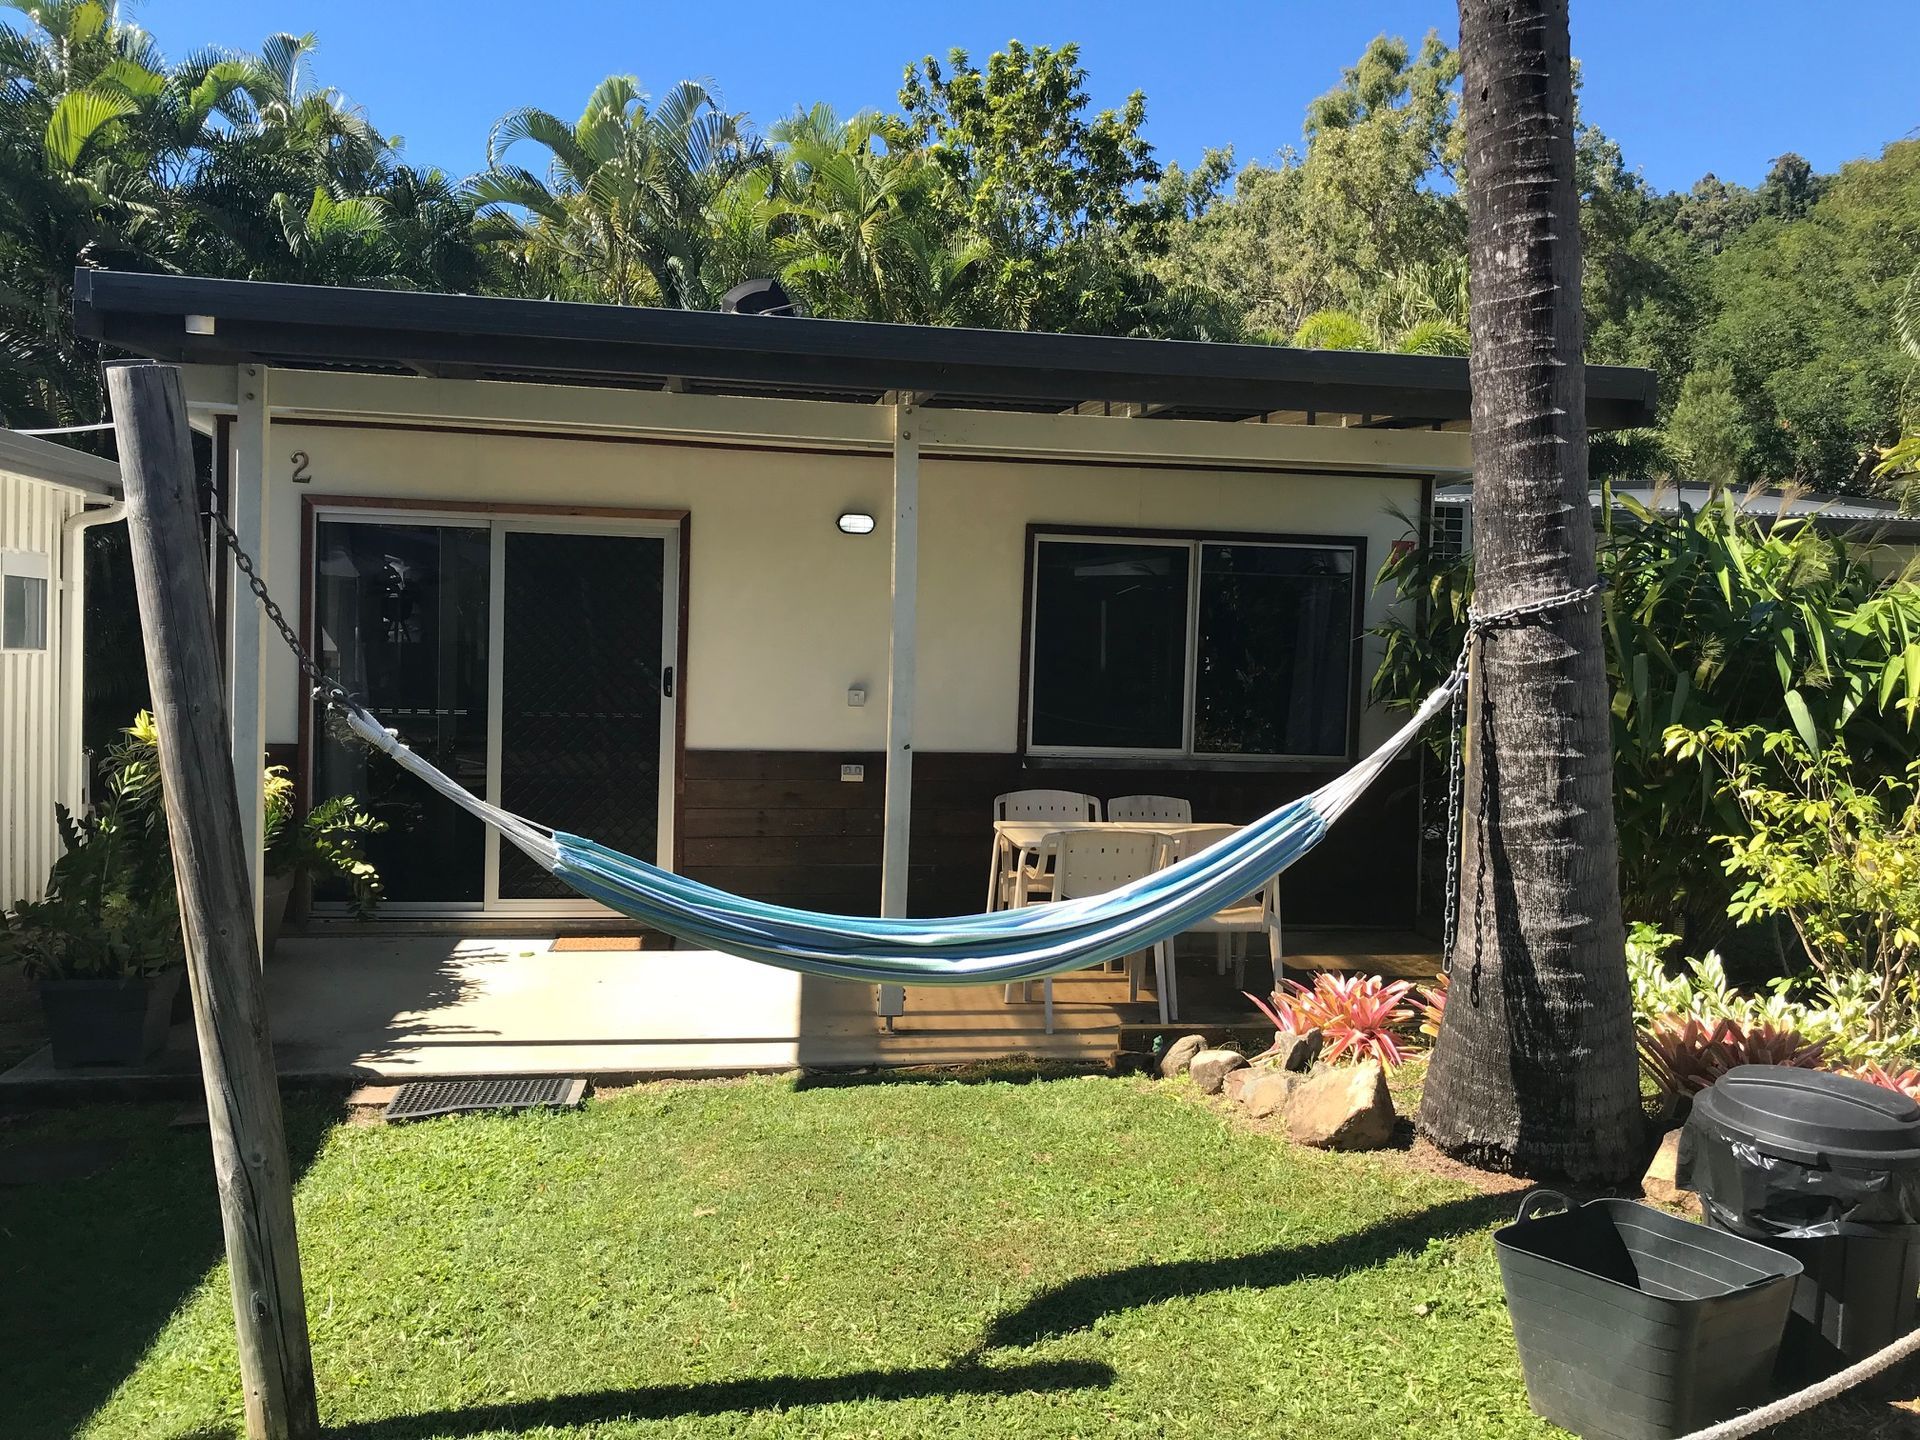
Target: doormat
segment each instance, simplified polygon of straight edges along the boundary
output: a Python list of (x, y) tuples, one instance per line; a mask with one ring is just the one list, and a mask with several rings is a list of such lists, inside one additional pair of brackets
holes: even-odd
[(654, 931), (639, 935), (595, 936), (585, 935), (569, 935), (556, 938), (551, 945), (552, 952), (622, 952), (671, 949), (672, 938)]
[(521, 1078), (407, 1082), (400, 1087), (385, 1109), (385, 1119), (390, 1123), (458, 1113), (524, 1110), (538, 1108), (578, 1109), (585, 1098), (586, 1080), (575, 1077), (527, 1077)]

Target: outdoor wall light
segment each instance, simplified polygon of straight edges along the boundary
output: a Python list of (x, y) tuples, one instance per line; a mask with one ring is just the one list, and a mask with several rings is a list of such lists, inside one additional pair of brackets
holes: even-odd
[(876, 524), (874, 516), (870, 514), (857, 512), (839, 514), (837, 521), (838, 529), (843, 533), (853, 535), (865, 535), (873, 532)]

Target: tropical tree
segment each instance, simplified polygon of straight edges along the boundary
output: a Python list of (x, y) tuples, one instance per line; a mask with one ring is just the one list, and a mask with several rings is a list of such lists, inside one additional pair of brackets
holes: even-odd
[(808, 311), (815, 314), (916, 323), (948, 323), (963, 318), (968, 283), (977, 279), (989, 252), (983, 241), (967, 242), (955, 233), (936, 202), (941, 176), (919, 149), (889, 150), (884, 143), (885, 120), (870, 111), (843, 121), (821, 104), (774, 126), (769, 137), (778, 148), (783, 196), (767, 206), (767, 220), (780, 230), (776, 245), (783, 277), (806, 297)]
[(173, 247), (166, 219), (167, 194), (152, 162), (152, 147), (140, 124), (168, 89), (162, 63), (146, 33), (119, 21), (117, 9), (87, 0), (13, 0), (31, 25), (19, 28), (0, 26), (0, 358), (0, 421), (13, 426), (91, 421), (100, 413), (96, 350), (73, 334), (69, 317), (72, 271), (77, 264), (142, 269), (165, 267)]
[(1242, 312), (1248, 330), (1270, 337), (1291, 337), (1316, 311), (1341, 311), (1361, 317), (1373, 330), (1400, 333), (1418, 323), (1404, 314), (1382, 315), (1396, 289), (1411, 299), (1424, 272), (1449, 265), (1463, 273), (1465, 222), (1457, 187), (1459, 176), (1458, 55), (1431, 33), (1416, 51), (1399, 37), (1378, 36), (1333, 89), (1310, 102), (1304, 122), (1304, 149), (1283, 151), (1277, 163), (1251, 163), (1237, 174), (1231, 199), (1205, 207), (1171, 229), (1166, 272), (1220, 293)]
[(1642, 1158), (1638, 1076), (1619, 900), (1609, 757), (1610, 726), (1599, 608), (1583, 596), (1597, 580), (1588, 496), (1571, 63), (1566, 0), (1460, 0), (1470, 265), (1474, 307), (1471, 364), (1479, 601), (1489, 615), (1547, 606), (1517, 622), (1482, 628), (1474, 642), (1459, 921), (1454, 947), (1456, 975), (1419, 1115), (1420, 1128), (1441, 1150), (1487, 1168), (1601, 1179), (1625, 1178)]
[[(532, 289), (569, 298), (712, 309), (723, 292), (746, 276), (723, 265), (730, 251), (717, 242), (716, 214), (741, 201), (736, 182), (765, 160), (742, 115), (727, 113), (704, 84), (683, 80), (654, 105), (633, 76), (610, 76), (594, 89), (579, 119), (571, 124), (537, 107), (515, 110), (498, 121), (488, 142), (488, 170), (472, 182), (471, 194), (491, 242), (505, 249)], [(510, 151), (525, 141), (549, 154), (544, 176), (509, 162)]]
[[(889, 151), (922, 152), (938, 178), (936, 196), (959, 243), (954, 252), (981, 262), (979, 320), (1009, 328), (1120, 334), (1151, 328), (1153, 306), (1165, 293), (1148, 272), (1148, 261), (1165, 251), (1170, 194), (1161, 187), (1162, 171), (1140, 131), (1145, 119), (1145, 97), (1136, 91), (1121, 109), (1092, 113), (1077, 45), (1028, 47), (1016, 41), (978, 68), (961, 49), (952, 51), (945, 67), (931, 56), (908, 70), (899, 96), (903, 114), (888, 121), (883, 132)], [(1157, 315), (1162, 324), (1176, 313), (1166, 309)]]

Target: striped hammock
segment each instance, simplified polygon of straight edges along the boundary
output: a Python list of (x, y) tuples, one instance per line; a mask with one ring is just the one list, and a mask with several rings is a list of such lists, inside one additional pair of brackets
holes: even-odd
[(1426, 725), (1448, 705), (1464, 678), (1458, 669), (1397, 732), (1350, 771), (1180, 862), (1099, 896), (963, 917), (924, 919), (841, 916), (762, 903), (705, 885), (577, 836), (548, 829), (480, 800), (403, 744), (365, 708), (349, 703), (342, 708), (353, 732), (453, 803), (497, 830), (537, 864), (588, 898), (694, 945), (789, 970), (865, 983), (974, 985), (1035, 979), (1083, 968), (1148, 948), (1245, 899), (1306, 853)]

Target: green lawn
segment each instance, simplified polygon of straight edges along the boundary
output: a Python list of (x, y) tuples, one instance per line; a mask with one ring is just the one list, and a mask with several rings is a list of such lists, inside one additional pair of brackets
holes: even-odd
[[(1301, 1150), (1237, 1126), (1172, 1086), (1077, 1076), (1036, 1083), (897, 1083), (811, 1087), (784, 1080), (644, 1087), (567, 1115), (452, 1119), (393, 1129), (349, 1124), (313, 1097), (290, 1102), (306, 1280), (323, 1418), (341, 1437), (405, 1437), (1294, 1435), (1544, 1436), (1556, 1433), (1527, 1412), (1488, 1232), (1511, 1211), (1511, 1197), (1489, 1198), (1417, 1171), (1403, 1155), (1337, 1156)], [(204, 1131), (168, 1129), (171, 1106), (53, 1112), (0, 1130), (0, 1145), (84, 1136), (126, 1147), (94, 1178), (0, 1190), (0, 1435), (206, 1440), (238, 1433), (235, 1362)]]

